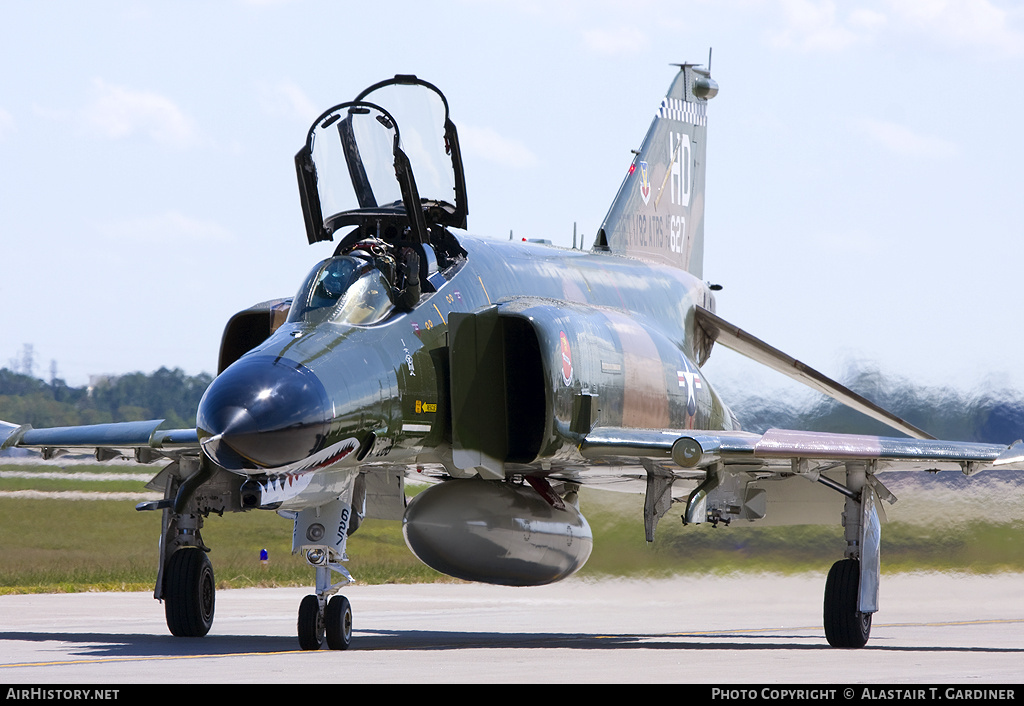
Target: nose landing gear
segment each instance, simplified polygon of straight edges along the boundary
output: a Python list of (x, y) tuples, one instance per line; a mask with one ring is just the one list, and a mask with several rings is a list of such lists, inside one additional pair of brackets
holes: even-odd
[[(353, 619), (351, 605), (344, 595), (329, 595), (353, 580), (340, 564), (332, 566), (317, 566), (317, 592), (304, 597), (299, 606), (297, 628), (300, 647), (304, 650), (317, 650), (322, 647), (325, 637), (329, 650), (347, 650), (351, 643)], [(347, 579), (334, 584), (329, 584), (330, 570), (341, 570)]]
[[(352, 583), (353, 579), (341, 562), (348, 561), (345, 550), (348, 537), (358, 526), (365, 513), (363, 492), (355, 487), (355, 476), (350, 476), (345, 483), (344, 492), (336, 499), (319, 506), (304, 509), (294, 514), (293, 552), (303, 552), (308, 563), (316, 569), (315, 593), (305, 596), (299, 606), (297, 628), (300, 647), (305, 650), (321, 649), (325, 638), (330, 650), (347, 650), (351, 644), (353, 620), (350, 602), (343, 595), (335, 595), (340, 588)], [(341, 579), (336, 582), (332, 581), (332, 573), (340, 573)], [(354, 493), (358, 496), (355, 509), (351, 502)]]

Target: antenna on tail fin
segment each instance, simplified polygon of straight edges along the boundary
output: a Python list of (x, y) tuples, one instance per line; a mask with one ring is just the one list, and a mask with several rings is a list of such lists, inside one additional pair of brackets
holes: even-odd
[(706, 105), (718, 92), (718, 84), (710, 77), (710, 70), (695, 64), (675, 64), (679, 69), (658, 111), (598, 232), (594, 248), (683, 268), (697, 277), (702, 277), (706, 137)]

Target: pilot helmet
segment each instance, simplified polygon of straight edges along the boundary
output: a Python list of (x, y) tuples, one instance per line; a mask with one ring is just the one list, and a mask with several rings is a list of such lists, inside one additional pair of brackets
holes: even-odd
[(395, 261), (390, 252), (390, 247), (382, 240), (374, 238), (369, 238), (358, 242), (347, 254), (353, 257), (363, 260), (380, 271), (391, 285), (394, 285), (395, 272), (396, 268)]

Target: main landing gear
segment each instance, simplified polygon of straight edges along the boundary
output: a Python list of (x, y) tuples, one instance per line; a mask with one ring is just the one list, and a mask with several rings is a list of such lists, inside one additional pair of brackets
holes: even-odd
[[(184, 456), (162, 470), (147, 487), (165, 486), (163, 500), (140, 503), (135, 509), (142, 511), (162, 510), (162, 524), (157, 579), (153, 596), (164, 603), (166, 621), (171, 634), (181, 637), (203, 637), (210, 631), (214, 619), (216, 586), (213, 569), (207, 554), (209, 550), (200, 536), (204, 518), (212, 512), (221, 513), (229, 507), (230, 490), (221, 482), (210, 482), (216, 472), (197, 457)], [(203, 492), (195, 492), (203, 485)]]
[(830, 645), (841, 648), (862, 648), (869, 639), (873, 612), (878, 611), (878, 591), (880, 579), (880, 525), (875, 488), (868, 480), (868, 464), (863, 462), (846, 463), (846, 485), (825, 483), (847, 496), (843, 516), (846, 544), (845, 558), (835, 563), (830, 570), (826, 581), (823, 609), (823, 621), (826, 638)]
[[(846, 545), (844, 559), (835, 563), (829, 572), (824, 593), (823, 621), (826, 638), (831, 646), (843, 648), (861, 648), (868, 642), (873, 614), (878, 610), (878, 593), (880, 578), (880, 497), (891, 503), (897, 499), (874, 477), (874, 461), (851, 461), (845, 463), (845, 484), (826, 475), (803, 459), (793, 459), (794, 473), (821, 484), (844, 495), (846, 499), (842, 515)], [(728, 525), (734, 519), (758, 520), (765, 517), (767, 504), (766, 489), (754, 485), (740, 473), (727, 473), (709, 466), (705, 479), (690, 493), (683, 518), (683, 525), (705, 522)], [(644, 514), (648, 542), (653, 540), (655, 524), (671, 505), (673, 475), (652, 464), (645, 466), (648, 474)], [(673, 460), (687, 468), (689, 448), (678, 446), (673, 449)]]
[(205, 551), (195, 546), (178, 550), (172, 554), (165, 570), (163, 588), (166, 622), (173, 636), (200, 637), (208, 633), (213, 623), (215, 604), (215, 581), (211, 563)]

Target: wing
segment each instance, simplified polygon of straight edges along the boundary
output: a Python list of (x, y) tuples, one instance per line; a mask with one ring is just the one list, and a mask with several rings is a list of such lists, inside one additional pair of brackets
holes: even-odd
[[(860, 493), (848, 485), (847, 471), (851, 466), (862, 468), (875, 494), (891, 504), (897, 500), (875, 475), (880, 470), (961, 470), (966, 476), (985, 469), (1024, 470), (1024, 441), (1008, 445), (773, 429), (761, 434), (738, 431), (693, 430), (648, 430), (600, 428), (589, 433), (578, 449), (589, 462), (641, 466), (646, 470), (645, 524), (648, 541), (653, 541), (656, 524), (675, 502), (685, 501), (685, 523), (747, 521), (769, 525), (832, 524), (847, 498), (859, 499)], [(673, 498), (673, 486), (691, 491), (682, 498)], [(696, 487), (679, 482), (697, 480)]]
[(30, 448), (42, 451), (44, 458), (49, 458), (63, 451), (81, 451), (93, 449), (98, 461), (108, 460), (120, 456), (134, 456), (137, 461), (146, 463), (165, 457), (173, 459), (185, 453), (194, 453), (200, 449), (196, 429), (161, 429), (164, 420), (142, 421), (40, 429), (34, 429), (29, 425), (19, 426), (0, 421), (0, 450), (11, 448)]
[(988, 467), (1024, 471), (1024, 442), (1018, 441), (1010, 446), (994, 444), (927, 439), (914, 439), (835, 433), (772, 429), (762, 434), (738, 431), (666, 430), (647, 430), (601, 428), (589, 433), (579, 448), (584, 458), (606, 460), (625, 457), (669, 460), (686, 469), (707, 469), (719, 464), (727, 469), (731, 467), (775, 472), (779, 469), (802, 467), (808, 469), (853, 461), (874, 462), (878, 470), (961, 470), (968, 475)]

